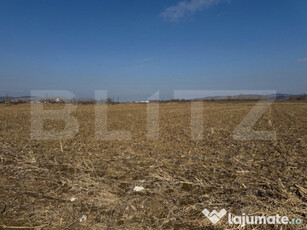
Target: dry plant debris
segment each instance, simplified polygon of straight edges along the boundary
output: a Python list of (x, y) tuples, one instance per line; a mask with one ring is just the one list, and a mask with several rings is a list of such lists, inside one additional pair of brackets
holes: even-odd
[[(254, 130), (275, 130), (277, 134), (277, 141), (237, 141), (233, 139), (232, 132), (255, 103), (251, 102), (204, 102), (204, 140), (194, 142), (190, 137), (190, 103), (160, 103), (160, 138), (156, 141), (146, 140), (146, 104), (118, 104), (108, 106), (108, 130), (126, 130), (131, 132), (133, 139), (126, 141), (99, 141), (94, 138), (94, 105), (79, 105), (74, 115), (79, 121), (79, 132), (73, 139), (58, 141), (35, 141), (30, 139), (30, 104), (6, 106), (0, 104), (0, 228), (29, 229), (227, 229), (239, 227), (228, 225), (225, 219), (213, 226), (202, 213), (203, 208), (210, 210), (224, 208), (228, 211), (239, 215), (244, 212), (250, 215), (271, 215), (278, 214), (303, 219), (303, 226), (283, 226), (283, 229), (306, 229), (307, 193), (306, 177), (307, 107), (305, 102), (275, 102), (267, 113), (254, 126)], [(45, 129), (62, 129), (62, 122), (46, 121)], [(250, 229), (268, 229), (268, 226), (249, 226)], [(137, 185), (147, 189), (138, 192), (132, 191)], [(46, 105), (56, 110), (57, 105)], [(270, 226), (276, 229), (281, 229), (281, 226)], [(84, 216), (87, 221), (78, 221)]]

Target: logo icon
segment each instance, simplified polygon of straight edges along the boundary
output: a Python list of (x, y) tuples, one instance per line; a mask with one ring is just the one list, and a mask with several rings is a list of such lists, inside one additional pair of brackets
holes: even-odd
[(214, 209), (211, 213), (206, 209), (205, 209), (201, 212), (214, 224), (215, 224), (228, 212), (224, 209), (223, 209), (219, 212), (218, 212), (215, 210)]

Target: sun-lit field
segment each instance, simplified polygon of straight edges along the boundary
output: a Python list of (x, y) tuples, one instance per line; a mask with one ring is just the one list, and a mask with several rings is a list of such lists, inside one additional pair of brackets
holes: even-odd
[[(44, 141), (30, 140), (30, 104), (10, 105), (0, 104), (0, 226), (29, 226), (48, 229), (216, 229), (237, 228), (226, 223), (226, 218), (213, 226), (202, 213), (203, 208), (220, 210), (224, 208), (229, 212), (236, 214), (246, 213), (252, 215), (261, 215), (278, 214), (302, 219), (305, 224), (298, 226), (282, 226), (288, 228), (297, 229), (306, 227), (307, 197), (307, 164), (306, 160), (307, 146), (307, 102), (275, 102), (256, 124), (253, 128), (260, 131), (267, 130), (276, 132), (278, 140), (272, 141), (256, 140), (246, 141), (234, 140), (233, 131), (255, 104), (255, 102), (204, 102), (204, 115), (203, 139), (198, 141), (191, 139), (190, 121), (191, 117), (191, 103), (160, 103), (159, 123), (160, 127), (159, 140), (146, 140), (146, 104), (116, 104), (108, 106), (108, 130), (129, 130), (132, 136), (131, 140), (119, 141), (104, 141), (95, 139), (95, 110), (93, 105), (78, 105), (78, 109), (73, 113), (79, 123), (79, 132), (73, 139), (65, 140)], [(50, 130), (64, 127), (60, 121), (46, 121), (45, 128)], [(145, 187), (140, 191), (134, 191), (135, 186)], [(264, 229), (269, 226), (259, 225), (255, 229)], [(52, 110), (59, 105), (46, 105)]]

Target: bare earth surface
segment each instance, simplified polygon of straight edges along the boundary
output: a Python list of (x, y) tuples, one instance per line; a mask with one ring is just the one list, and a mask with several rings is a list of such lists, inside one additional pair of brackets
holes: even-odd
[[(214, 226), (202, 213), (203, 208), (220, 210), (224, 208), (235, 215), (285, 215), (303, 220), (302, 225), (290, 226), (250, 226), (245, 229), (306, 229), (307, 195), (307, 102), (275, 102), (253, 128), (257, 130), (274, 130), (277, 134), (277, 141), (256, 140), (252, 141), (239, 141), (233, 139), (233, 131), (255, 104), (254, 102), (204, 102), (204, 138), (200, 141), (191, 140), (190, 120), (191, 116), (191, 103), (160, 103), (160, 138), (155, 141), (146, 139), (146, 104), (120, 104), (108, 106), (108, 130), (126, 130), (131, 132), (132, 138), (127, 141), (101, 141), (95, 139), (94, 122), (95, 114), (94, 105), (79, 105), (74, 115), (79, 122), (79, 133), (71, 140), (38, 141), (30, 139), (30, 104), (16, 105), (0, 105), (0, 228), (15, 227), (39, 227), (35, 229), (215, 229), (238, 228), (238, 225), (228, 225), (226, 216)], [(45, 129), (55, 129), (63, 127), (63, 122), (46, 121)], [(144, 186), (144, 190), (137, 192), (133, 191), (134, 186)], [(52, 110), (60, 105), (48, 105)], [(79, 222), (83, 215), (87, 216), (86, 220)], [(72, 203), (71, 198), (76, 198)]]

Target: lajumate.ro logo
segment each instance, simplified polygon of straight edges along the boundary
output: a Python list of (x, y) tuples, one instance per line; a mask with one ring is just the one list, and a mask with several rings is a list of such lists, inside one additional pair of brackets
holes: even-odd
[[(298, 218), (293, 218), (291, 219), (287, 216), (281, 216), (277, 214), (273, 216), (252, 216), (246, 215), (244, 212), (243, 214), (239, 216), (228, 213), (228, 224), (233, 225), (239, 225), (243, 227), (247, 225), (286, 225), (290, 224), (297, 225), (302, 224), (302, 219)], [(206, 209), (205, 209), (201, 212), (212, 222), (210, 223), (215, 224), (219, 222), (227, 213), (228, 212), (224, 209), (218, 212), (219, 211), (214, 210), (210, 212)]]

